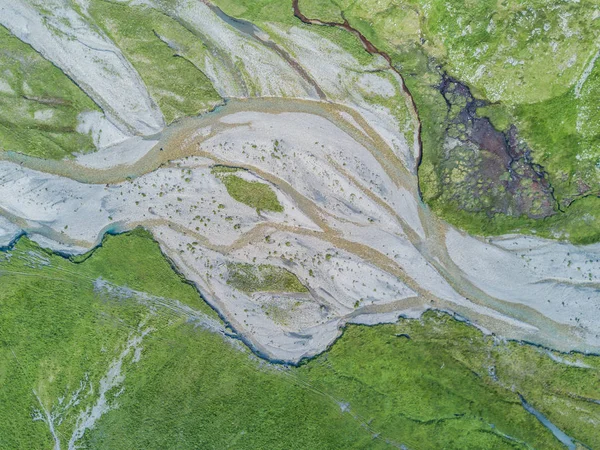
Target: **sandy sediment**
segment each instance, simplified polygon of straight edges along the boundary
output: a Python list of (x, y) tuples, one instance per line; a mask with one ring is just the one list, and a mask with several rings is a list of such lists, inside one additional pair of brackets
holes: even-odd
[(94, 169), (108, 169), (123, 165), (130, 166), (146, 155), (158, 142), (157, 140), (148, 139), (144, 139), (140, 137), (131, 137), (114, 145), (106, 146), (98, 145), (99, 151), (92, 153), (77, 155), (76, 163), (84, 167)]

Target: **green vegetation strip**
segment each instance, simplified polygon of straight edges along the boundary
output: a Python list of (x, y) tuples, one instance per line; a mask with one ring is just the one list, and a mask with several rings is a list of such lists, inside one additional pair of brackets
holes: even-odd
[(206, 52), (205, 45), (183, 26), (163, 13), (145, 6), (120, 4), (103, 1), (92, 1), (88, 10), (91, 16), (117, 45), (139, 73), (154, 100), (156, 101), (168, 123), (185, 116), (193, 116), (208, 110), (222, 101), (209, 80), (192, 62), (184, 58), (181, 54), (201, 54)]
[(13, 151), (44, 158), (59, 159), (76, 152), (88, 152), (95, 148), (91, 136), (77, 132), (79, 114), (88, 111), (100, 111), (94, 102), (58, 68), (38, 54), (34, 49), (13, 36), (6, 28), (0, 27), (0, 150)]
[[(104, 394), (109, 408), (76, 443), (84, 448), (173, 448), (196, 448), (285, 449), (392, 448), (402, 444), (410, 448), (561, 449), (563, 445), (532, 415), (523, 408), (518, 394), (569, 436), (590, 448), (600, 448), (600, 438), (593, 424), (600, 420), (600, 357), (552, 353), (530, 345), (499, 340), (445, 314), (430, 311), (420, 320), (401, 320), (397, 325), (348, 326), (341, 338), (326, 352), (294, 369), (267, 364), (220, 335), (195, 325), (187, 315), (139, 300), (157, 295), (165, 303), (176, 301), (215, 320), (219, 319), (201, 300), (196, 291), (173, 271), (151, 238), (141, 230), (105, 239), (101, 248), (74, 262), (46, 252), (23, 237), (12, 251), (0, 254), (0, 448), (53, 448), (54, 442), (48, 426), (38, 413), (44, 407), (55, 419), (54, 427), (65, 449), (81, 414), (98, 402), (100, 385), (131, 340), (141, 330), (150, 330), (140, 342), (138, 355), (132, 351), (121, 360), (119, 382)], [(115, 291), (93, 288), (98, 278), (120, 288)], [(69, 402), (79, 389), (79, 403)]]

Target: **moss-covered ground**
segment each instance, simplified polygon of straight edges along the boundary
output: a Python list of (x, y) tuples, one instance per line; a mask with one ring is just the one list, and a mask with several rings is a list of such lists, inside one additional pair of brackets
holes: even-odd
[[(595, 449), (600, 443), (594, 424), (600, 419), (600, 358), (591, 356), (553, 353), (534, 346), (483, 336), (478, 329), (442, 313), (429, 312), (420, 320), (401, 320), (395, 325), (348, 326), (341, 338), (325, 353), (296, 367), (272, 365), (258, 359), (239, 343), (202, 327), (197, 316), (218, 323), (218, 317), (205, 305), (193, 287), (177, 276), (147, 233), (138, 231), (105, 239), (101, 248), (72, 261), (46, 252), (23, 237), (12, 250), (0, 254), (0, 448), (50, 448), (55, 444), (47, 422), (50, 416), (62, 448), (66, 448), (80, 417), (103, 403), (109, 407), (74, 443), (85, 448), (233, 448), (291, 449), (388, 448), (402, 444), (410, 448), (545, 448), (564, 448), (552, 433), (522, 407), (519, 394), (574, 440)], [(127, 355), (123, 352), (136, 336), (141, 339)], [(100, 402), (102, 382), (111, 387), (103, 393), (106, 403)]]
[[(331, 350), (301, 368), (304, 374), (308, 373), (316, 386), (348, 401), (355, 413), (370, 421), (371, 426), (386, 436), (395, 429), (404, 431), (404, 443), (410, 448), (502, 448), (526, 441), (532, 448), (552, 448), (556, 445), (536, 423), (522, 414), (518, 392), (566, 433), (592, 448), (598, 447), (598, 438), (592, 425), (600, 411), (598, 403), (598, 358), (586, 358), (574, 355), (564, 357), (571, 364), (586, 362), (590, 367), (586, 369), (557, 363), (542, 349), (514, 342), (504, 342), (491, 337), (483, 337), (479, 331), (442, 313), (430, 312), (420, 320), (402, 320), (397, 324), (372, 327), (350, 326)], [(506, 434), (515, 439), (512, 444), (506, 440)], [(339, 377), (346, 379), (347, 383), (339, 384)]]
[[(207, 448), (316, 449), (405, 447), (431, 449), (565, 448), (522, 404), (520, 396), (580, 445), (600, 449), (600, 358), (593, 356), (554, 353), (538, 347), (482, 335), (480, 331), (443, 313), (429, 312), (421, 319), (370, 327), (351, 325), (327, 352), (294, 368), (272, 365), (256, 358), (241, 343), (204, 328), (201, 320), (221, 323), (217, 315), (204, 303), (194, 288), (175, 273), (147, 232), (138, 231), (104, 239), (102, 247), (81, 257), (68, 259), (46, 252), (24, 237), (0, 258), (0, 448), (52, 448), (58, 439), (65, 449), (71, 440), (85, 448)], [(362, 2), (300, 0), (306, 15), (332, 21), (343, 16), (395, 60), (416, 100), (422, 122), (425, 151), (419, 177), (424, 197), (440, 215), (468, 230), (487, 235), (516, 230), (586, 242), (600, 241), (600, 203), (596, 197), (598, 154), (598, 63), (579, 85), (594, 50), (594, 2), (447, 2), (422, 0)], [(437, 88), (441, 80), (440, 68), (470, 86), (473, 96), (494, 102), (477, 111), (502, 132), (514, 123), (549, 177), (562, 210), (543, 220), (508, 215), (466, 212), (439, 195), (443, 186), (439, 170), (447, 123), (447, 104)], [(5, 148), (53, 158), (92, 147), (91, 138), (74, 133), (80, 111), (97, 109), (90, 100), (59, 71), (1, 28), (3, 74), (0, 83), (0, 141)], [(176, 42), (201, 55), (200, 44), (167, 18), (139, 8), (93, 1), (90, 12), (134, 64), (169, 121), (204, 109), (215, 98), (199, 72), (187, 70), (182, 84), (164, 84), (187, 65), (165, 41)], [(269, 267), (232, 267), (229, 281), (249, 292), (264, 290), (304, 292), (299, 281)], [(268, 184), (247, 181), (223, 167), (215, 170), (233, 198), (260, 210), (283, 209)], [(270, 21), (298, 25), (287, 1), (217, 1), (229, 14), (261, 23)], [(102, 413), (79, 435), (73, 433), (95, 410)], [(348, 35), (343, 44), (359, 55), (361, 47)], [(336, 36), (343, 31), (325, 28), (318, 32)]]
[[(597, 198), (600, 188), (600, 128), (598, 121), (600, 98), (600, 71), (598, 53), (598, 6), (595, 0), (572, 2), (531, 0), (502, 2), (462, 0), (456, 3), (439, 0), (368, 0), (360, 3), (348, 0), (300, 0), (300, 7), (305, 15), (327, 21), (347, 21), (380, 49), (388, 53), (403, 76), (416, 101), (422, 125), (423, 155), (419, 176), (424, 200), (445, 219), (471, 232), (489, 234), (523, 231), (580, 242), (595, 241), (600, 232)], [(481, 117), (488, 117), (500, 132), (514, 124), (531, 151), (531, 160), (545, 172), (556, 202), (555, 215), (532, 221), (527, 214), (498, 212), (493, 207), (495, 196), (482, 196), (483, 211), (472, 212), (456, 199), (473, 197), (472, 192), (459, 183), (448, 183), (444, 167), (460, 163), (445, 146), (448, 125), (447, 104), (438, 88), (445, 73), (469, 87), (474, 97), (488, 104), (478, 110)], [(78, 114), (98, 107), (58, 69), (34, 51), (1, 27), (0, 82), (0, 148), (54, 159), (94, 149), (91, 137), (76, 132)], [(191, 61), (204, 60), (208, 48), (180, 23), (168, 16), (169, 3), (160, 4), (163, 12), (141, 5), (100, 1), (89, 2), (85, 14), (111, 38), (137, 70), (168, 122), (207, 110), (221, 101), (207, 78)], [(306, 27), (337, 44), (367, 65), (372, 59), (354, 36), (337, 28), (302, 25), (293, 15), (291, 4), (277, 0), (246, 1), (216, 0), (216, 4), (232, 16), (247, 19), (267, 30), (273, 25)], [(391, 106), (410, 142), (413, 131), (403, 106), (395, 108), (392, 101), (374, 96), (370, 101)], [(580, 206), (585, 204), (587, 231), (581, 227)], [(281, 37), (271, 36), (280, 44)]]
[[(86, 395), (91, 388), (96, 392), (100, 381), (132, 332), (149, 317), (148, 307), (127, 299), (102, 294), (95, 289), (94, 282), (100, 278), (116, 285), (141, 290), (152, 295), (174, 298), (208, 314), (214, 314), (201, 300), (194, 289), (175, 274), (154, 243), (145, 233), (138, 231), (116, 238), (106, 238), (101, 248), (76, 263), (48, 253), (25, 238), (21, 239), (13, 250), (0, 254), (0, 337), (1, 341), (0, 388), (0, 448), (51, 448), (51, 437), (45, 423), (31, 420), (35, 410), (42, 410), (36, 394), (44, 406), (57, 415), (57, 432), (68, 440), (79, 412), (94, 403), (95, 395)], [(149, 321), (166, 326), (173, 321), (183, 323), (183, 319), (167, 314), (160, 314)], [(84, 388), (79, 397), (80, 404), (71, 408), (62, 408), (83, 384)]]
[[(592, 1), (576, 3), (528, 1), (524, 2), (418, 1), (351, 2), (334, 0), (333, 4), (343, 12), (345, 18), (391, 56), (404, 76), (416, 100), (423, 126), (423, 162), (420, 172), (420, 184), (426, 201), (447, 220), (471, 232), (493, 234), (516, 231), (535, 232), (545, 236), (569, 239), (575, 242), (590, 242), (598, 239), (600, 230), (598, 210), (600, 201), (596, 197), (600, 191), (600, 135), (597, 123), (591, 115), (598, 116), (598, 97), (600, 93), (600, 65), (593, 59), (598, 50), (597, 3)], [(454, 157), (444, 150), (443, 139), (446, 127), (446, 105), (438, 90), (441, 72), (447, 73), (470, 87), (476, 97), (492, 105), (480, 111), (482, 117), (489, 116), (499, 131), (505, 131), (514, 123), (531, 150), (531, 157), (547, 174), (557, 201), (556, 216), (531, 222), (525, 215), (495, 214), (491, 210), (478, 213), (466, 213), (454, 198), (465, 195), (460, 189), (444, 183), (443, 165)], [(581, 228), (582, 206), (575, 205), (585, 197), (587, 231)], [(493, 207), (494, 198), (482, 199)], [(330, 14), (331, 7), (324, 7), (324, 14)]]

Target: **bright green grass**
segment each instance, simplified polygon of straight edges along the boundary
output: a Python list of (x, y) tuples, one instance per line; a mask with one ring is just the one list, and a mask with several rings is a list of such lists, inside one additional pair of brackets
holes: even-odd
[(227, 283), (236, 288), (246, 293), (261, 292), (308, 292), (307, 288), (302, 284), (294, 274), (282, 268), (269, 265), (257, 265), (237, 263), (228, 264), (228, 276)]
[(575, 87), (559, 96), (541, 102), (510, 107), (499, 104), (491, 105), (478, 111), (479, 115), (489, 117), (496, 129), (505, 130), (512, 123), (516, 123), (523, 136), (534, 150), (533, 156), (536, 162), (544, 167), (550, 175), (555, 195), (563, 207), (567, 207), (570, 203), (590, 190), (600, 192), (600, 127), (597, 120), (590, 115), (599, 113), (598, 104), (600, 100), (600, 65), (597, 61), (594, 69), (583, 85), (580, 97), (575, 96)]
[(85, 437), (86, 448), (105, 449), (119, 448), (138, 449), (192, 448), (221, 449), (225, 448), (246, 449), (291, 449), (386, 448), (379, 442), (374, 442), (368, 432), (358, 426), (350, 416), (342, 414), (337, 404), (297, 382), (287, 373), (263, 367), (245, 351), (241, 351), (227, 343), (220, 337), (205, 331), (183, 325), (164, 329), (160, 338), (150, 340), (146, 345), (144, 358), (127, 381), (132, 389), (127, 389), (119, 399), (120, 407), (105, 416), (94, 430)]
[[(257, 2), (232, 2), (228, 0), (218, 0), (213, 2), (229, 15), (246, 20), (251, 21), (262, 29), (270, 34), (270, 38), (284, 50), (288, 51), (293, 57), (295, 53), (294, 45), (299, 43), (291, 42), (277, 33), (271, 32), (274, 25), (281, 29), (287, 30), (293, 28), (297, 28), (317, 39), (329, 41), (333, 46), (340, 47), (340, 52), (347, 53), (354, 57), (358, 65), (382, 67), (381, 59), (370, 54), (366, 51), (360, 41), (353, 35), (337, 27), (315, 26), (303, 24), (300, 20), (294, 17), (291, 0), (287, 2), (276, 0), (264, 0)], [(361, 74), (357, 74), (357, 79), (341, 79), (341, 83), (346, 89), (348, 93), (340, 96), (334, 94), (333, 101), (345, 101), (347, 95), (354, 96), (356, 91), (369, 103), (376, 107), (385, 106), (397, 121), (410, 146), (414, 140), (414, 134), (412, 118), (404, 101), (398, 102), (401, 97), (401, 93), (399, 88), (396, 96), (388, 97), (380, 95), (368, 89), (362, 89), (356, 81)], [(325, 2), (317, 3), (311, 0), (310, 4), (306, 5), (301, 2), (301, 8), (307, 17), (313, 17), (312, 12), (316, 18), (338, 22), (344, 21), (339, 16), (340, 10), (333, 4)], [(396, 84), (395, 78), (390, 73), (380, 72), (379, 76), (388, 78), (392, 85)], [(319, 14), (322, 9), (326, 17)], [(304, 10), (304, 6), (310, 6), (308, 10)], [(405, 30), (407, 24), (402, 25)]]
[[(423, 320), (401, 320), (398, 324), (373, 327), (350, 326), (331, 350), (300, 368), (301, 375), (312, 382), (315, 387), (349, 403), (353, 412), (369, 422), (372, 428), (393, 439), (403, 435), (403, 442), (410, 448), (509, 448), (512, 444), (501, 435), (508, 435), (535, 448), (562, 448), (532, 417), (523, 414), (517, 392), (567, 434), (592, 448), (599, 447), (600, 439), (592, 423), (600, 416), (600, 406), (587, 399), (598, 399), (600, 395), (600, 362), (598, 358), (562, 355), (568, 361), (582, 360), (593, 368), (585, 369), (555, 363), (543, 350), (527, 345), (497, 342), (493, 337), (483, 337), (479, 331), (444, 314), (426, 313)], [(513, 442), (515, 448), (524, 447)]]
[(299, 0), (300, 11), (309, 19), (318, 19), (322, 21), (339, 23), (343, 22), (342, 13), (341, 9), (333, 1), (323, 0)]
[(555, 239), (567, 240), (575, 244), (590, 244), (600, 241), (600, 229), (598, 225), (600, 218), (600, 202), (598, 198), (588, 197), (577, 200), (562, 213), (556, 214), (545, 219), (535, 220), (524, 217), (514, 217), (498, 214), (491, 219), (486, 213), (473, 213), (462, 211), (440, 197), (439, 199), (431, 200), (430, 204), (437, 213), (456, 226), (467, 231), (472, 234), (483, 235), (497, 235), (515, 232), (526, 234), (533, 234), (543, 237)]
[(14, 151), (44, 158), (59, 159), (76, 152), (87, 152), (95, 148), (91, 137), (77, 132), (78, 114), (87, 111), (96, 111), (100, 109), (63, 72), (41, 56), (32, 48), (15, 37), (5, 28), (0, 25), (0, 149)]
[[(600, 420), (600, 406), (589, 400), (600, 398), (599, 358), (574, 354), (555, 356), (589, 365), (589, 370), (554, 362), (544, 351), (532, 346), (498, 341), (444, 314), (427, 313), (422, 320), (401, 320), (397, 325), (349, 326), (340, 340), (327, 352), (295, 369), (269, 365), (251, 356), (245, 348), (200, 327), (167, 308), (149, 308), (135, 295), (127, 297), (93, 288), (93, 281), (98, 279), (183, 303), (216, 319), (192, 287), (175, 274), (147, 233), (139, 231), (105, 239), (101, 248), (73, 262), (45, 252), (23, 237), (12, 251), (0, 254), (0, 444), (2, 448), (52, 448), (53, 442), (46, 423), (31, 418), (40, 407), (34, 390), (51, 413), (62, 414), (63, 420), (56, 430), (65, 449), (79, 413), (97, 401), (99, 383), (128, 341), (141, 328), (153, 328), (142, 340), (140, 358), (136, 363), (131, 354), (122, 359), (122, 382), (105, 395), (112, 408), (76, 443), (86, 448), (194, 448), (287, 449), (390, 448), (392, 443), (415, 448), (490, 448), (562, 448), (553, 435), (521, 407), (517, 391), (567, 434), (594, 449), (600, 445), (592, 422)], [(63, 406), (83, 381), (81, 403), (62, 410), (58, 399), (64, 397)]]
[[(147, 320), (156, 326), (164, 326), (171, 322), (180, 323), (184, 320), (165, 313), (150, 317), (147, 306), (94, 292), (93, 282), (100, 277), (118, 285), (141, 290), (153, 295), (175, 298), (206, 314), (215, 315), (198, 296), (195, 290), (174, 273), (154, 242), (145, 233), (137, 231), (117, 238), (106, 238), (102, 247), (79, 264), (45, 252), (25, 238), (21, 239), (13, 250), (0, 254), (0, 341), (0, 448), (51, 448), (49, 430), (43, 422), (32, 420), (32, 410), (40, 408), (35, 392), (49, 411), (56, 413), (62, 409), (57, 399), (64, 396), (66, 405), (71, 394), (84, 383), (86, 393), (92, 385), (97, 391), (99, 381), (122, 348), (130, 333), (134, 332), (142, 320)], [(67, 441), (79, 412), (95, 401), (95, 395), (81, 396), (81, 405), (64, 411), (58, 431)]]
[[(364, 65), (372, 64), (374, 59), (353, 36), (338, 28), (330, 27), (317, 27), (304, 24), (294, 16), (291, 1), (271, 0), (249, 1), (217, 0), (212, 2), (219, 7), (227, 14), (235, 18), (251, 21), (264, 31), (269, 32), (269, 27), (274, 24), (285, 29), (292, 27), (297, 27), (316, 34), (338, 45)], [(270, 33), (270, 38), (286, 50), (285, 42), (275, 33)], [(322, 6), (330, 11), (334, 11), (338, 8), (323, 1)], [(332, 20), (338, 20), (334, 17), (328, 17)], [(325, 20), (319, 16), (318, 18)]]
[(212, 172), (218, 175), (224, 184), (230, 196), (237, 201), (245, 204), (256, 209), (258, 212), (263, 211), (283, 212), (283, 207), (278, 200), (276, 194), (271, 187), (267, 184), (255, 181), (248, 181), (238, 176), (231, 174), (231, 170), (236, 170), (220, 166)]
[(179, 54), (204, 51), (204, 45), (180, 24), (169, 17), (153, 9), (141, 6), (133, 6), (102, 1), (91, 2), (89, 11), (93, 19), (102, 26), (109, 36), (120, 48), (141, 76), (151, 95), (160, 108), (168, 124), (181, 117), (196, 115), (213, 107), (221, 101), (210, 81), (196, 66)]
[(219, 176), (222, 174), (229, 174), (237, 172), (241, 170), (240, 168), (221, 165), (216, 165), (211, 168), (211, 172), (216, 175)]
[(585, 83), (580, 98), (575, 97), (574, 88), (562, 95), (539, 103), (522, 105), (514, 109), (515, 121), (523, 131), (523, 135), (535, 149), (534, 159), (551, 174), (551, 180), (555, 190), (555, 194), (563, 206), (567, 206), (576, 198), (591, 192), (595, 194), (600, 193), (600, 127), (598, 119), (600, 112), (600, 62), (596, 61), (595, 68)]

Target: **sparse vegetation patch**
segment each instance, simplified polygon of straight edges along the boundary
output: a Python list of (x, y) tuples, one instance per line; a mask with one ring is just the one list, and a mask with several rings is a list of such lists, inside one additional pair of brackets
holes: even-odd
[(309, 291), (298, 279), (294, 274), (285, 269), (270, 265), (257, 265), (238, 263), (228, 264), (228, 284), (246, 293), (263, 292), (297, 292), (302, 293)]

